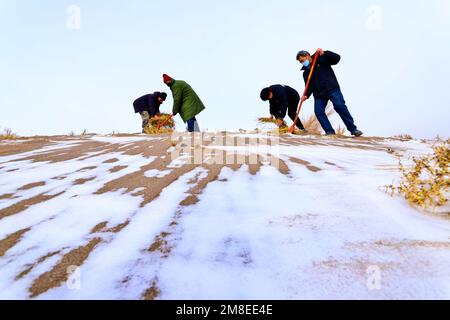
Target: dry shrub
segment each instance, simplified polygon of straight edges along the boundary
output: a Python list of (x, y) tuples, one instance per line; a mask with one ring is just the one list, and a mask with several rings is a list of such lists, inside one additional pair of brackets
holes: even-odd
[[(315, 114), (312, 114), (309, 118), (305, 119), (306, 118), (302, 118), (302, 122), (305, 128), (310, 134), (320, 135), (324, 132)], [(326, 109), (326, 113), (327, 117), (329, 117), (333, 116), (335, 112), (333, 108), (332, 109), (330, 105), (328, 105)], [(338, 130), (339, 131), (341, 131), (340, 126)], [(345, 128), (344, 131), (342, 134), (345, 133)]]
[(13, 132), (12, 131), (10, 128), (4, 128), (3, 132), (1, 133), (0, 134), (0, 140), (14, 140), (19, 138), (18, 135)]
[(322, 133), (322, 128), (315, 115), (313, 113), (310, 117), (301, 119), (302, 123), (307, 131), (311, 134), (317, 135), (321, 135)]
[(399, 186), (392, 185), (386, 186), (386, 190), (393, 195), (396, 193), (403, 195), (411, 205), (415, 205), (424, 208), (432, 208), (441, 207), (447, 204), (449, 199), (450, 177), (449, 171), (450, 161), (450, 139), (443, 141), (438, 141), (433, 147), (433, 153), (428, 155), (413, 158), (413, 166), (409, 167), (405, 167), (399, 158), (399, 164), (402, 177)]
[(159, 134), (170, 133), (174, 131), (175, 125), (173, 118), (169, 119), (160, 129), (158, 129), (158, 125), (163, 122), (171, 116), (170, 114), (162, 113), (159, 120), (152, 118), (149, 120), (149, 124), (144, 129), (146, 134)]
[(342, 127), (339, 125), (336, 131), (336, 135), (341, 136), (345, 136), (346, 131), (347, 132), (345, 127)]
[(413, 140), (413, 139), (412, 135), (408, 134), (402, 134), (398, 135), (395, 135), (394, 138), (402, 140)]

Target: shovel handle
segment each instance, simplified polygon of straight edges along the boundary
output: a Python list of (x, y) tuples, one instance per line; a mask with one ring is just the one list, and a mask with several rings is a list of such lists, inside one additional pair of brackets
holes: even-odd
[(305, 96), (308, 90), (310, 84), (311, 78), (315, 69), (317, 60), (319, 55), (319, 50), (317, 50), (315, 54), (315, 55), (311, 69), (305, 88), (304, 92), (302, 96), (294, 122), (294, 124), (289, 128), (289, 132), (292, 133), (294, 132), (296, 123), (299, 117), (299, 116), (303, 102), (303, 96)]
[(157, 129), (160, 130), (160, 128), (168, 122), (173, 116), (173, 114), (171, 115), (164, 120), (163, 122), (158, 125)]

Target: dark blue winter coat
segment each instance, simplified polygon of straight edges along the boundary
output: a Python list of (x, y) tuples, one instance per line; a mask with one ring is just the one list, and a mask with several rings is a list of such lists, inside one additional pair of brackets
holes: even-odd
[(296, 110), (298, 106), (300, 98), (298, 92), (294, 89), (288, 86), (279, 85), (279, 84), (277, 85), (273, 85), (269, 87), (273, 95), (272, 99), (269, 100), (270, 104), (270, 112), (275, 118), (280, 119), (284, 119), (289, 108), (293, 108)]
[(141, 97), (135, 100), (133, 104), (135, 112), (135, 113), (139, 113), (145, 111), (149, 112), (150, 116), (151, 117), (152, 117), (160, 113), (159, 109), (161, 104), (159, 103), (158, 98), (162, 94), (159, 92), (155, 92), (152, 94), (148, 94)]
[[(329, 94), (333, 91), (340, 88), (338, 81), (334, 72), (331, 66), (335, 65), (339, 63), (341, 57), (337, 54), (330, 51), (325, 51), (323, 56), (318, 57), (316, 66), (313, 74), (311, 80), (310, 85), (306, 94), (308, 98), (313, 94), (315, 98), (328, 98)], [(308, 68), (303, 67), (303, 77), (306, 85), (311, 69), (311, 66), (306, 67)], [(311, 57), (314, 59), (315, 54)]]

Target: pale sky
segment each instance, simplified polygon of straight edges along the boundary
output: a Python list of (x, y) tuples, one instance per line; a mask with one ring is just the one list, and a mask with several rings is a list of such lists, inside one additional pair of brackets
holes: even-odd
[[(250, 0), (246, 1), (116, 0), (0, 0), (0, 130), (6, 127), (21, 135), (79, 133), (85, 129), (91, 133), (140, 132), (140, 117), (134, 114), (132, 103), (138, 96), (155, 91), (167, 91), (170, 97), (162, 107), (162, 111), (171, 113), (172, 101), (169, 89), (162, 82), (163, 72), (190, 83), (206, 105), (206, 109), (198, 118), (201, 129), (216, 130), (254, 129), (258, 116), (268, 116), (268, 104), (258, 99), (262, 87), (278, 83), (292, 86), (301, 93), (304, 88), (300, 66), (295, 57), (298, 50), (306, 49), (312, 52), (318, 47), (338, 53), (343, 57), (335, 70), (348, 106), (356, 121), (357, 126), (368, 135), (388, 135), (408, 133), (416, 137), (450, 136), (450, 81), (450, 0), (410, 1), (350, 1)], [(312, 98), (303, 106), (302, 117), (313, 114)], [(79, 30), (72, 11), (67, 11), (71, 4), (80, 8)], [(182, 121), (177, 128), (183, 129)]]

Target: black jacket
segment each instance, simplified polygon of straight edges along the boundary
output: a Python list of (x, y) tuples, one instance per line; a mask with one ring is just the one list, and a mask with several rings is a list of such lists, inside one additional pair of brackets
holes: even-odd
[(139, 113), (145, 111), (149, 112), (150, 116), (151, 117), (152, 117), (160, 113), (160, 112), (159, 108), (161, 104), (159, 103), (158, 98), (159, 97), (161, 93), (159, 92), (155, 92), (152, 94), (148, 94), (141, 97), (135, 100), (133, 104), (135, 112), (135, 113)]
[[(341, 57), (337, 54), (330, 51), (325, 51), (323, 56), (319, 56), (317, 60), (315, 69), (311, 79), (310, 85), (306, 94), (308, 98), (313, 94), (315, 98), (328, 98), (328, 95), (333, 91), (340, 88), (340, 87), (335, 74), (331, 66), (339, 63)], [(308, 68), (303, 67), (303, 77), (306, 85), (311, 69), (311, 66), (307, 67)], [(314, 59), (315, 54), (311, 57)]]
[(297, 109), (300, 99), (298, 92), (294, 89), (288, 86), (278, 85), (273, 85), (269, 87), (273, 95), (273, 98), (269, 100), (270, 104), (270, 113), (279, 120), (285, 118), (288, 109), (293, 108)]

